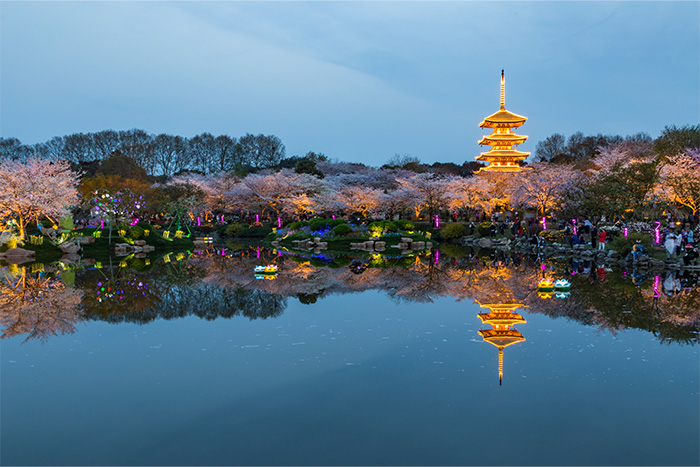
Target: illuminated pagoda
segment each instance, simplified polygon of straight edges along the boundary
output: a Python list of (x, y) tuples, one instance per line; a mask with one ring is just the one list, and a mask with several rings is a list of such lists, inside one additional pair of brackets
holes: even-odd
[(502, 385), (503, 375), (503, 351), (507, 346), (524, 341), (526, 340), (519, 331), (510, 328), (515, 324), (526, 323), (526, 320), (520, 315), (512, 311), (525, 305), (511, 303), (509, 304), (480, 304), (480, 306), (489, 309), (489, 313), (479, 313), (478, 315), (482, 322), (492, 325), (492, 329), (478, 331), (485, 341), (497, 347), (499, 352), (498, 368), (499, 370), (499, 385)]
[(493, 133), (487, 136), (482, 137), (478, 144), (491, 146), (490, 150), (477, 156), (476, 160), (488, 162), (488, 165), (480, 170), (488, 172), (521, 172), (519, 162), (524, 160), (531, 153), (518, 151), (512, 147), (524, 142), (528, 136), (518, 135), (512, 130), (524, 124), (527, 118), (505, 110), (505, 84), (504, 73), (502, 69), (501, 80), (500, 105), (499, 111), (485, 118), (478, 126), (485, 128), (493, 128)]

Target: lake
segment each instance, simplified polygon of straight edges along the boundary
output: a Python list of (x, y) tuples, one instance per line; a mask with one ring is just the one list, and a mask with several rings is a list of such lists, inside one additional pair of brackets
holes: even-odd
[[(700, 464), (699, 354), (700, 296), (694, 274), (614, 270), (593, 264), (464, 249), (418, 256), (350, 258), (318, 255), (298, 255), (239, 245), (222, 250), (64, 264), (1, 267), (3, 277), (0, 462), (4, 465), (694, 465)], [(566, 278), (572, 283), (570, 294), (537, 293), (541, 277)], [(255, 279), (253, 267), (270, 263), (280, 266), (277, 275)]]

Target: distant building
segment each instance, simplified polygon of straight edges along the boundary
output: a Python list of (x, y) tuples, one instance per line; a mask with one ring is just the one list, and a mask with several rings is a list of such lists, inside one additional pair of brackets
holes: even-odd
[(500, 110), (486, 118), (478, 125), (483, 128), (493, 128), (493, 133), (480, 139), (479, 144), (491, 146), (490, 150), (479, 155), (476, 159), (480, 161), (484, 161), (489, 164), (480, 170), (488, 172), (521, 172), (520, 162), (527, 158), (531, 153), (516, 151), (513, 147), (526, 141), (527, 136), (518, 135), (512, 130), (524, 124), (527, 118), (505, 110), (505, 84), (504, 73), (502, 69), (501, 80)]
[(485, 341), (497, 347), (498, 349), (498, 359), (499, 385), (502, 385), (503, 375), (503, 352), (504, 348), (513, 344), (525, 341), (525, 339), (521, 333), (511, 327), (516, 324), (526, 323), (526, 320), (520, 315), (513, 311), (525, 305), (515, 303), (487, 304), (478, 303), (480, 306), (489, 309), (489, 313), (479, 313), (478, 315), (482, 322), (491, 325), (493, 329), (477, 331)]

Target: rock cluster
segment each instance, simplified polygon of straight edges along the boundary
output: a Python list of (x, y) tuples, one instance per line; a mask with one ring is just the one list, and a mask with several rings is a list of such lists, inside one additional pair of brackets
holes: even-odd
[(146, 244), (146, 240), (135, 240), (134, 245), (130, 245), (126, 243), (121, 243), (115, 244), (114, 250), (116, 256), (127, 256), (130, 254), (147, 253), (155, 250), (155, 247)]
[(300, 240), (296, 240), (292, 241), (292, 247), (296, 249), (311, 251), (315, 254), (319, 254), (321, 250), (328, 248), (328, 242), (322, 242), (320, 237), (314, 237), (313, 240), (309, 239)]

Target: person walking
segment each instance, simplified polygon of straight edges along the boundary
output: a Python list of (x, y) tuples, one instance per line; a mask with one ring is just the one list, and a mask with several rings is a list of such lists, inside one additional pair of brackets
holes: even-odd
[(592, 249), (596, 249), (596, 244), (599, 238), (599, 232), (596, 225), (593, 225), (592, 229), (591, 230), (591, 239), (590, 237), (591, 243), (591, 247)]
[(598, 236), (598, 250), (600, 250), (604, 251), (605, 249), (607, 236), (607, 232), (605, 230), (601, 230)]

